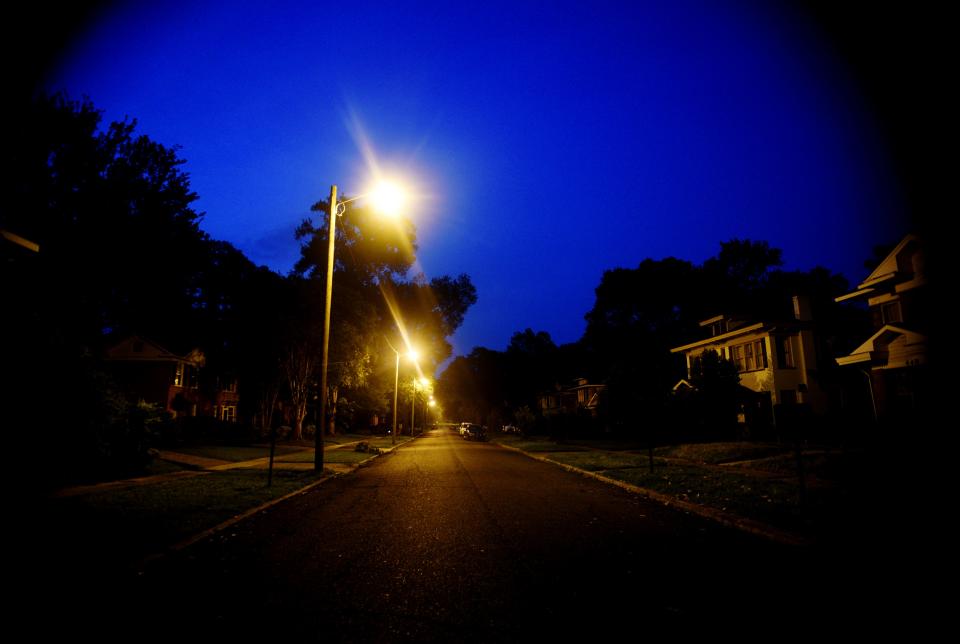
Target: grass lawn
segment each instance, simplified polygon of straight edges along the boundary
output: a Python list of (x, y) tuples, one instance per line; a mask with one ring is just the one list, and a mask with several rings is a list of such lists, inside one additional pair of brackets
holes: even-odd
[(538, 455), (588, 471), (599, 471), (624, 468), (634, 468), (648, 465), (647, 458), (632, 454), (601, 451), (563, 452), (545, 452)]
[(799, 503), (799, 491), (795, 483), (776, 479), (763, 479), (737, 473), (693, 466), (656, 463), (652, 473), (648, 467), (629, 468), (601, 471), (603, 475), (672, 496), (684, 501), (700, 504), (764, 522), (785, 529), (804, 532), (807, 519), (812, 519), (823, 499), (808, 499), (807, 511), (802, 513)]
[[(380, 448), (389, 448), (394, 446), (391, 442), (391, 438), (388, 434), (387, 436), (368, 437), (364, 439), (372, 446)], [(397, 436), (395, 445), (400, 445), (413, 439), (409, 436)]]
[(167, 461), (158, 458), (154, 458), (154, 460), (146, 467), (144, 473), (140, 476), (152, 476), (171, 473), (191, 469), (180, 464)]
[(815, 539), (840, 540), (852, 538), (874, 522), (869, 513), (869, 481), (877, 478), (877, 468), (864, 452), (835, 450), (807, 449), (803, 455), (806, 489), (801, 490), (797, 476), (797, 462), (792, 446), (774, 443), (738, 442), (693, 444), (659, 447), (654, 450), (654, 467), (651, 473), (647, 450), (608, 441), (581, 440), (558, 444), (546, 437), (526, 437), (495, 435), (494, 441), (564, 464), (697, 504), (734, 514)]
[[(862, 451), (811, 451), (803, 453), (803, 467), (806, 475), (824, 481), (841, 482), (859, 480), (872, 475), (870, 471), (871, 464), (868, 454)], [(749, 469), (787, 476), (797, 475), (797, 463), (795, 453), (791, 453), (754, 460), (739, 466)]]
[(563, 444), (559, 444), (549, 438), (536, 436), (522, 437), (514, 435), (498, 434), (490, 434), (491, 441), (532, 453), (535, 452), (559, 452), (563, 451), (576, 452), (586, 451), (588, 448), (579, 445)]
[(43, 535), (71, 535), (57, 547), (75, 551), (85, 557), (100, 557), (113, 563), (131, 563), (214, 526), (236, 515), (301, 488), (318, 479), (312, 471), (274, 471), (272, 487), (267, 487), (267, 470), (231, 470), (201, 474), (197, 476), (130, 488), (102, 491), (78, 497), (49, 500), (42, 513)]
[(792, 453), (792, 447), (776, 443), (725, 442), (723, 443), (695, 443), (655, 448), (655, 455), (673, 458), (677, 458), (701, 463), (716, 464), (746, 460), (753, 460), (771, 456), (788, 455)]

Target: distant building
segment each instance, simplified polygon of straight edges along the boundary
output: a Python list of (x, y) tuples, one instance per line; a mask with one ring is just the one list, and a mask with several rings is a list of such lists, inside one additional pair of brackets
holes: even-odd
[(602, 384), (590, 384), (586, 378), (579, 378), (574, 380), (573, 386), (563, 387), (559, 386), (552, 391), (543, 393), (538, 396), (538, 407), (541, 413), (546, 416), (562, 413), (575, 413), (581, 410), (596, 416), (601, 394), (606, 386)]
[(927, 339), (929, 316), (929, 290), (924, 268), (925, 259), (924, 246), (920, 237), (911, 234), (906, 236), (880, 263), (854, 291), (836, 298), (837, 303), (864, 299), (870, 308), (874, 332), (859, 346), (847, 355), (835, 359), (840, 366), (864, 371), (870, 391), (873, 413), (878, 420), (907, 420), (920, 409), (922, 396), (926, 389), (928, 356)]
[(691, 383), (700, 373), (702, 355), (708, 351), (714, 351), (720, 357), (734, 364), (739, 374), (742, 391), (739, 421), (749, 425), (761, 425), (775, 423), (773, 415), (774, 405), (806, 405), (813, 413), (823, 413), (827, 410), (828, 398), (819, 381), (817, 352), (809, 301), (806, 297), (793, 296), (793, 319), (771, 320), (760, 320), (734, 315), (719, 315), (700, 322), (700, 326), (708, 331), (709, 337), (671, 349), (671, 353), (684, 355), (686, 362), (687, 378), (677, 383), (673, 390), (692, 389)]
[(118, 384), (132, 400), (154, 404), (169, 412), (175, 417), (207, 416), (230, 422), (236, 422), (239, 399), (236, 380), (228, 376), (219, 375), (205, 370), (206, 358), (201, 349), (195, 348), (179, 353), (170, 350), (152, 341), (136, 336), (130, 336), (107, 349), (107, 361)]

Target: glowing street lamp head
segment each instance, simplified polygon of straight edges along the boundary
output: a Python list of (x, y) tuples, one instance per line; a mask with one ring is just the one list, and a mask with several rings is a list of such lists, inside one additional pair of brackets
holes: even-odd
[(415, 349), (411, 348), (408, 352), (407, 355), (411, 360), (415, 361), (419, 360), (420, 354), (419, 356), (419, 352)]
[(398, 216), (402, 211), (405, 205), (407, 197), (403, 188), (395, 182), (381, 181), (369, 192), (367, 196), (376, 211), (391, 217)]

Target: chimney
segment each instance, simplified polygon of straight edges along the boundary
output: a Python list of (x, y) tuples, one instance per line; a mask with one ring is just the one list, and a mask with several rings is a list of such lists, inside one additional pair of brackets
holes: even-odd
[(809, 297), (804, 295), (794, 295), (792, 298), (793, 302), (794, 318), (799, 321), (811, 321), (812, 319), (811, 309)]

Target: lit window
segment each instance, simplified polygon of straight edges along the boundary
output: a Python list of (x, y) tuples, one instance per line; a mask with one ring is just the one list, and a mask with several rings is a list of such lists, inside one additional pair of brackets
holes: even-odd
[(184, 365), (181, 361), (176, 363), (173, 385), (178, 387), (182, 387), (184, 379)]

